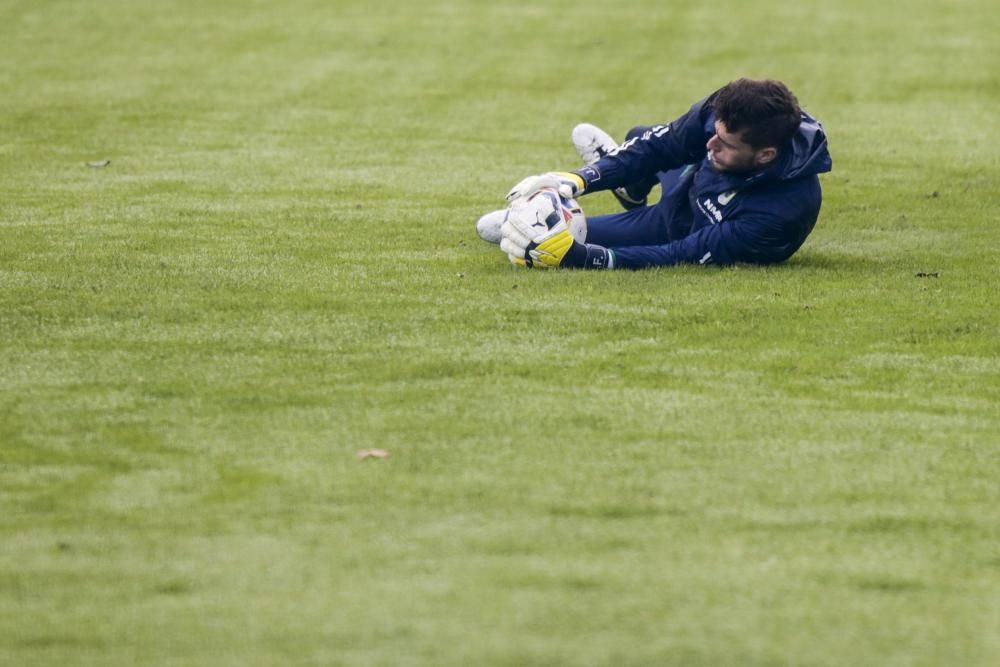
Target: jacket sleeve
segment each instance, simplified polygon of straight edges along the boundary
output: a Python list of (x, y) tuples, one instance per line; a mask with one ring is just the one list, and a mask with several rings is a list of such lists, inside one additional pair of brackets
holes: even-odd
[(768, 264), (784, 261), (798, 249), (811, 229), (791, 229), (787, 220), (783, 221), (779, 217), (757, 214), (742, 216), (704, 227), (682, 239), (661, 245), (612, 247), (614, 268), (637, 269), (680, 264), (727, 265), (738, 263)]
[(702, 160), (706, 151), (705, 144), (713, 134), (714, 112), (710, 106), (713, 95), (693, 105), (687, 113), (667, 125), (654, 125), (639, 135), (628, 140), (611, 153), (594, 164), (574, 172), (583, 179), (586, 193), (611, 189), (641, 181), (661, 171), (665, 171)]

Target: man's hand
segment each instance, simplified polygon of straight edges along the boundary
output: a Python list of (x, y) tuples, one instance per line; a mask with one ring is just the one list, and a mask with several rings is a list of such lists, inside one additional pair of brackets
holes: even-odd
[(579, 175), (569, 172), (549, 172), (544, 174), (527, 177), (514, 186), (506, 196), (507, 201), (512, 202), (520, 198), (529, 197), (543, 188), (550, 187), (556, 189), (564, 198), (572, 198), (582, 193), (585, 186), (583, 179)]
[(506, 219), (501, 228), (501, 250), (507, 253), (511, 262), (517, 265), (530, 267), (551, 268), (558, 267), (574, 244), (574, 240), (565, 221), (559, 218), (558, 222), (550, 227), (546, 219), (545, 212), (530, 204), (524, 198), (513, 202)]

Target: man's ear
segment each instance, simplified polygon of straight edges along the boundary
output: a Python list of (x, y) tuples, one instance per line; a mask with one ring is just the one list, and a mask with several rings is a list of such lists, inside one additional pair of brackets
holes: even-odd
[(777, 156), (777, 149), (773, 147), (767, 147), (756, 152), (755, 161), (756, 166), (764, 166), (772, 162)]

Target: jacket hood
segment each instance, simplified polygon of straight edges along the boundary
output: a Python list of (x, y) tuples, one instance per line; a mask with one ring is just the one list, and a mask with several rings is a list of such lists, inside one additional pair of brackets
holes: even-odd
[(799, 130), (793, 138), (791, 144), (791, 149), (776, 167), (781, 167), (775, 175), (780, 180), (786, 180), (803, 176), (829, 172), (832, 167), (832, 160), (828, 150), (827, 137), (821, 124), (809, 115), (803, 112)]

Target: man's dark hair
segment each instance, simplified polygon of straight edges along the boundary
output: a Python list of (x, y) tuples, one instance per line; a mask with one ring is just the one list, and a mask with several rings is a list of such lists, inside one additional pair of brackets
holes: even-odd
[(718, 91), (712, 102), (716, 116), (725, 126), (727, 131), (739, 134), (743, 140), (756, 150), (768, 147), (782, 148), (795, 134), (801, 122), (801, 110), (795, 96), (782, 82), (774, 80), (754, 80), (743, 78), (730, 83)]

